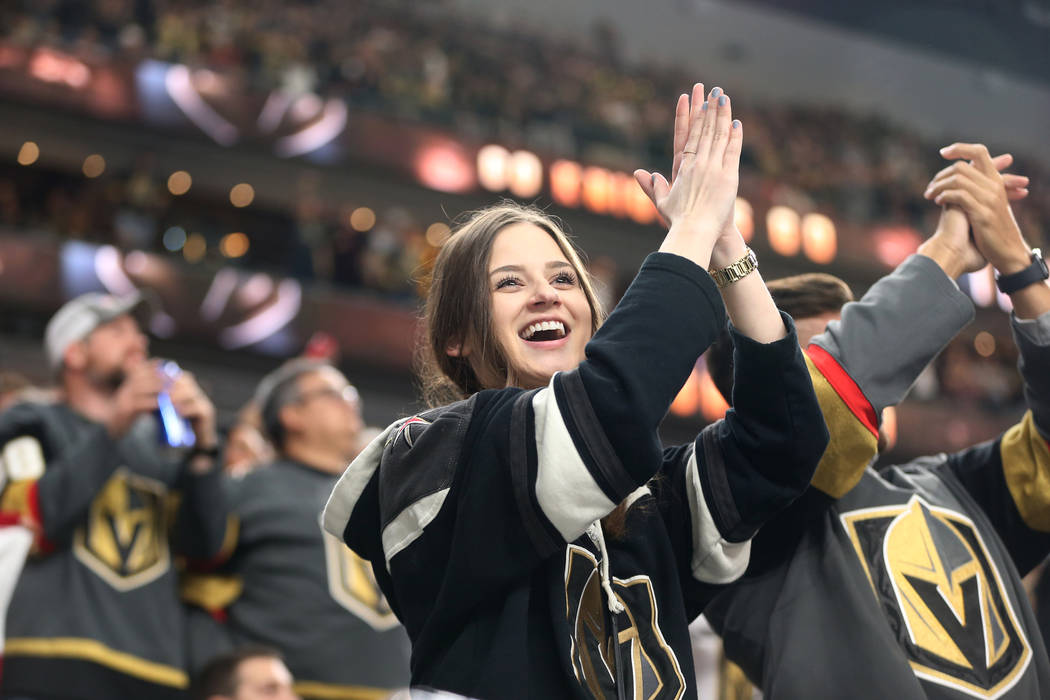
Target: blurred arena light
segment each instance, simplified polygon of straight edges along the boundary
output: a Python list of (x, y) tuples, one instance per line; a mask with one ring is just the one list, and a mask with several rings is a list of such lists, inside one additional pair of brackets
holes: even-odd
[(247, 183), (240, 183), (233, 186), (230, 191), (229, 198), (232, 205), (238, 208), (248, 207), (253, 202), (255, 195), (254, 187)]
[(40, 150), (37, 144), (32, 141), (27, 141), (22, 144), (17, 156), (17, 161), (20, 165), (27, 166), (36, 162), (39, 157)]
[(724, 417), (729, 405), (715, 385), (713, 380), (707, 371), (705, 366), (700, 375), (699, 392), (700, 412), (704, 419), (709, 422), (717, 421)]
[(220, 317), (238, 283), (238, 275), (233, 269), (224, 267), (217, 272), (210, 285), (201, 304), (200, 314), (205, 321), (214, 321)]
[(494, 192), (499, 192), (507, 189), (508, 184), (507, 171), (507, 166), (510, 155), (509, 151), (501, 145), (495, 144), (489, 144), (479, 149), (477, 156), (477, 171), (479, 183), (484, 189)]
[(85, 176), (89, 178), (94, 178), (103, 174), (106, 167), (106, 163), (103, 157), (98, 154), (92, 154), (86, 157), (82, 165), (82, 171)]
[(878, 227), (872, 234), (874, 242), (876, 256), (886, 267), (894, 268), (902, 262), (917, 249), (922, 239), (916, 230), (907, 226)]
[(784, 205), (775, 205), (768, 210), (766, 220), (767, 232), (771, 248), (780, 255), (787, 256), (793, 256), (798, 253), (801, 245), (800, 228), (800, 218), (798, 212), (792, 208)]
[(994, 336), (990, 333), (986, 331), (979, 331), (974, 338), (974, 347), (977, 353), (983, 357), (990, 357), (995, 353), (996, 347), (996, 342)]
[(172, 172), (167, 181), (167, 187), (170, 193), (177, 196), (180, 196), (188, 192), (192, 185), (192, 178), (189, 173), (183, 170)]
[(754, 233), (754, 219), (753, 208), (749, 201), (742, 197), (737, 197), (735, 201), (734, 212), (734, 222), (741, 234), (745, 242), (750, 242)]
[(621, 172), (611, 172), (610, 181), (609, 213), (620, 218), (627, 216), (632, 198), (637, 185), (633, 177)]
[(451, 232), (450, 227), (442, 222), (434, 222), (426, 229), (425, 238), (428, 244), (435, 248), (440, 247), (446, 242)]
[(359, 232), (367, 232), (376, 224), (376, 216), (373, 210), (367, 207), (360, 207), (355, 209), (351, 213), (349, 222), (352, 228)]
[(518, 150), (511, 154), (508, 163), (508, 185), (511, 193), (518, 197), (525, 198), (530, 198), (539, 194), (543, 184), (543, 166), (538, 156), (530, 151)]
[(147, 272), (149, 265), (149, 260), (147, 256), (143, 251), (135, 250), (127, 253), (124, 258), (124, 268), (130, 275), (141, 276)]
[(94, 271), (96, 276), (108, 292), (118, 295), (127, 295), (137, 290), (136, 286), (127, 275), (123, 266), (122, 254), (114, 246), (105, 245), (98, 248), (94, 257)]
[(40, 48), (34, 54), (30, 61), (29, 68), (30, 75), (45, 82), (56, 83), (63, 83), (74, 88), (82, 88), (90, 81), (91, 72), (87, 65), (72, 56), (47, 48)]
[(611, 186), (611, 173), (603, 167), (589, 166), (583, 170), (582, 187), (582, 202), (585, 207), (593, 212), (603, 214), (608, 212)]
[(687, 417), (695, 415), (699, 409), (700, 400), (699, 377), (698, 369), (694, 367), (691, 373), (675, 398), (670, 407), (670, 412), (675, 415), (681, 417)]
[(199, 233), (190, 233), (182, 249), (183, 256), (188, 262), (195, 263), (203, 259), (207, 251), (207, 243), (204, 237)]
[(462, 193), (472, 190), (475, 184), (475, 173), (470, 161), (459, 144), (450, 140), (442, 140), (421, 148), (415, 159), (415, 172), (420, 184), (435, 190), (451, 193)]
[[(229, 146), (239, 139), (239, 130), (212, 108), (201, 96), (193, 81), (193, 75), (185, 65), (170, 65), (164, 76), (164, 82), (167, 93), (171, 99), (188, 118), (220, 145)], [(199, 77), (204, 87), (209, 87), (208, 82), (214, 82), (214, 74), (204, 70)]]
[(656, 220), (657, 216), (656, 208), (648, 197), (637, 184), (634, 180), (633, 176), (629, 176), (631, 184), (628, 194), (627, 203), (628, 201), (627, 211), (628, 215), (638, 224), (645, 225), (649, 224)]
[(228, 258), (238, 258), (244, 256), (248, 251), (250, 247), (250, 241), (247, 235), (242, 232), (235, 232), (225, 235), (220, 242), (220, 251), (222, 255)]
[(273, 336), (296, 317), (301, 309), (302, 295), (301, 286), (295, 280), (285, 279), (278, 284), (273, 298), (253, 315), (241, 322), (223, 329), (218, 336), (219, 345), (227, 349), (235, 349), (255, 344)]
[(177, 226), (173, 226), (166, 230), (162, 237), (162, 243), (165, 249), (172, 252), (177, 252), (181, 250), (186, 243), (187, 237), (185, 230)]
[(249, 309), (261, 305), (273, 294), (275, 287), (274, 281), (269, 275), (262, 273), (253, 273), (247, 279), (236, 291), (236, 304), (242, 308)]
[[(349, 112), (345, 103), (339, 99), (332, 98), (325, 101), (320, 109), (313, 110), (320, 116), (312, 116), (309, 123), (301, 126), (293, 133), (276, 140), (273, 147), (274, 153), (280, 157), (293, 157), (307, 154), (317, 150), (330, 143), (340, 135), (347, 125)], [(321, 104), (320, 98), (312, 94), (301, 97), (293, 106), (293, 111), (298, 108), (304, 113), (314, 109), (315, 104)]]
[(802, 240), (802, 248), (805, 255), (812, 261), (819, 264), (828, 264), (834, 260), (837, 250), (837, 242), (836, 229), (833, 222), (828, 216), (818, 213), (808, 213), (801, 220)]
[(572, 161), (561, 159), (554, 162), (550, 167), (549, 176), (552, 199), (558, 204), (568, 207), (578, 207), (581, 203), (581, 191), (583, 179), (583, 170), (580, 164)]

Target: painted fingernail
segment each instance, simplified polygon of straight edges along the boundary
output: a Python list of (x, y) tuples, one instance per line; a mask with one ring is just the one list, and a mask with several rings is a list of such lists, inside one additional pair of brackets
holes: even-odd
[(741, 124), (740, 120), (736, 119), (734, 119), (732, 123), (732, 127), (735, 129), (740, 128)]
[(708, 107), (708, 103), (706, 102), (704, 102), (701, 107), (702, 112), (703, 111), (706, 111)]
[(718, 102), (719, 106), (723, 106), (726, 104), (727, 100), (726, 96), (724, 95), (723, 95), (718, 98)]
[(721, 88), (717, 87), (716, 87), (712, 89), (711, 93), (711, 97), (714, 98), (718, 98), (722, 93), (722, 92)]

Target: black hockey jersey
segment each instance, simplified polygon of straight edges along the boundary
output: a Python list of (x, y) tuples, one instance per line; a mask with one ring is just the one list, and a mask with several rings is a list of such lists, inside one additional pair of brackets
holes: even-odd
[(726, 653), (763, 689), (767, 700), (828, 697), (960, 700), (964, 698), (1050, 698), (1050, 665), (1019, 577), (1050, 553), (1050, 458), (1046, 438), (1050, 424), (1050, 314), (1033, 321), (1013, 320), (1029, 411), (1019, 423), (997, 439), (958, 453), (925, 458), (877, 473), (866, 466), (874, 457), (881, 408), (899, 401), (926, 364), (973, 316), (972, 304), (930, 259), (915, 255), (845, 311), (809, 349), (814, 382), (832, 437), (811, 489), (756, 539), (753, 565), (759, 570), (716, 598), (705, 614), (724, 639)]
[[(737, 578), (747, 565), (750, 538), (765, 520), (791, 502), (805, 485), (826, 443), (826, 432), (790, 319), (788, 337), (765, 346), (737, 336), (737, 408), (701, 434), (693, 444), (663, 451), (655, 429), (698, 357), (724, 325), (724, 308), (710, 276), (683, 257), (654, 253), (646, 261), (621, 303), (587, 346), (587, 359), (572, 371), (557, 373), (545, 389), (483, 391), (464, 401), (394, 423), (364, 451), (340, 479), (325, 510), (325, 526), (372, 563), (381, 586), (413, 641), (412, 683), (481, 698), (679, 698), (696, 696), (687, 625), (717, 589)], [(599, 521), (623, 501), (629, 505), (623, 534), (605, 533)]]
[(217, 571), (222, 577), (190, 577), (183, 596), (213, 612), (221, 610), (234, 643), (261, 643), (281, 650), (296, 681), (295, 690), (301, 697), (331, 700), (382, 697), (409, 684), (409, 644), (406, 634), (376, 584), (370, 565), (321, 527), (321, 513), (337, 477), (289, 459), (281, 459), (229, 482), (231, 504), (239, 524), (238, 542), (230, 560)]
[(8, 609), (0, 695), (108, 700), (115, 698), (180, 698), (187, 683), (185, 628), (173, 562), (176, 554), (206, 560), (220, 553), (227, 525), (227, 511), (217, 470), (196, 476), (160, 453), (153, 421), (141, 419), (123, 440), (113, 443), (103, 427), (76, 414), (64, 404), (25, 404), (16, 405), (0, 416), (0, 465), (8, 479), (0, 497), (0, 512), (15, 513), (37, 531), (35, 551), (24, 566)]

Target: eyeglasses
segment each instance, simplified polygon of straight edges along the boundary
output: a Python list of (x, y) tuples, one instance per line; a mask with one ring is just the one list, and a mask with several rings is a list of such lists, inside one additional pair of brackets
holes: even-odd
[(359, 393), (353, 385), (349, 385), (340, 390), (333, 387), (324, 387), (302, 392), (294, 401), (304, 403), (314, 398), (321, 397), (325, 397), (340, 400), (350, 404), (357, 404), (359, 401)]

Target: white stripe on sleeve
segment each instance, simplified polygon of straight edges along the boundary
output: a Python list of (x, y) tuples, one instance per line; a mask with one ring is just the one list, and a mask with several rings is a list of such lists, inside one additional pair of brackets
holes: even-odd
[(612, 511), (616, 505), (605, 494), (596, 482), (578, 453), (568, 429), (560, 412), (552, 385), (537, 392), (533, 398), (537, 459), (536, 497), (542, 511), (566, 541), (571, 542), (580, 536), (590, 524)]
[(388, 427), (367, 446), (351, 463), (337, 482), (323, 511), (322, 520), (324, 529), (342, 541), (345, 529), (356, 504), (378, 466), (390, 433), (398, 428), (407, 418), (395, 422)]
[(693, 552), (691, 560), (691, 569), (693, 577), (699, 581), (711, 584), (722, 584), (734, 581), (744, 573), (749, 562), (750, 548), (751, 543), (750, 539), (740, 543), (732, 543), (723, 539), (714, 521), (702, 491), (695, 450), (695, 447), (690, 454), (685, 474), (686, 488), (691, 517)]

